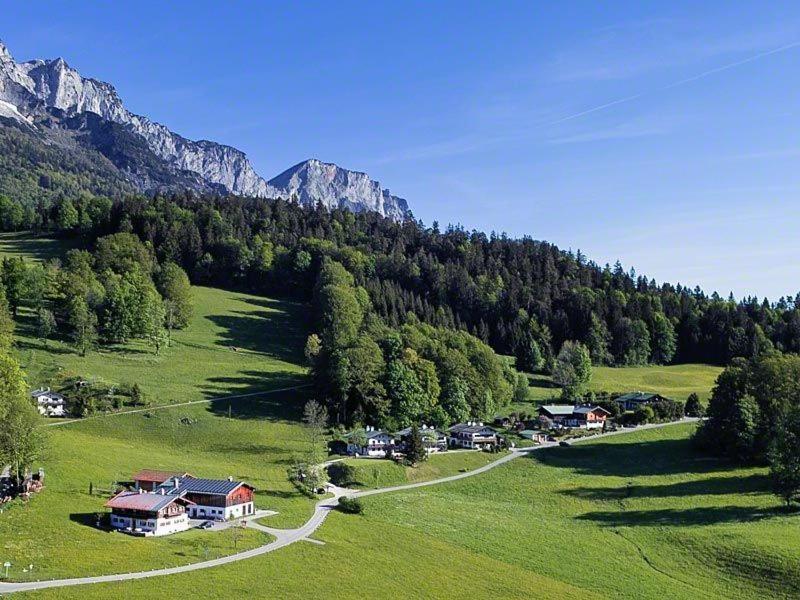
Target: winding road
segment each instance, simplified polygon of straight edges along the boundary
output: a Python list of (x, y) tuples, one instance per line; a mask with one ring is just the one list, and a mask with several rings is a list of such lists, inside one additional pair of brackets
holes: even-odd
[[(78, 578), (49, 580), (36, 582), (0, 583), (0, 595), (28, 591), (91, 584), (116, 582), (149, 578), (183, 573), (221, 566), (269, 553), (299, 541), (310, 540), (310, 536), (321, 526), (329, 513), (336, 508), (340, 497), (347, 496), (355, 498), (425, 487), (455, 481), (480, 474), (537, 450), (558, 446), (557, 441), (532, 447), (515, 449), (492, 462), (473, 470), (434, 480), (369, 490), (358, 491), (332, 486), (328, 486), (334, 496), (318, 502), (310, 519), (297, 529), (277, 529), (264, 526), (254, 522), (248, 522), (247, 526), (267, 533), (276, 538), (271, 542), (259, 547), (220, 558), (174, 567), (137, 572)], [(603, 437), (697, 421), (697, 419), (687, 418), (675, 422), (646, 425), (635, 428), (625, 429), (572, 440), (571, 445)]]

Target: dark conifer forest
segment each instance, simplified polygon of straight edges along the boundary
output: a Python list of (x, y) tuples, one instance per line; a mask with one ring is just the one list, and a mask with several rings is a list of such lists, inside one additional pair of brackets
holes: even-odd
[(355, 285), (366, 290), (374, 310), (389, 327), (404, 324), (412, 312), (421, 323), (469, 332), (502, 354), (516, 355), (518, 366), (529, 371), (547, 367), (565, 340), (584, 342), (595, 364), (618, 365), (687, 362), (726, 364), (734, 357), (752, 358), (770, 349), (791, 352), (800, 351), (800, 302), (790, 297), (771, 302), (754, 298), (735, 300), (678, 284), (660, 283), (617, 265), (598, 265), (582, 254), (564, 251), (549, 243), (528, 238), (516, 239), (453, 227), (426, 226), (411, 219), (399, 223), (372, 213), (353, 213), (343, 210), (307, 209), (287, 201), (188, 195), (150, 198), (134, 196), (112, 202), (85, 194), (41, 205), (34, 211), (6, 198), (0, 201), (0, 221), (4, 229), (32, 229), (93, 239), (119, 231), (132, 231), (151, 245), (160, 262), (175, 262), (186, 270), (193, 282), (310, 299), (324, 257), (340, 262), (353, 276)]

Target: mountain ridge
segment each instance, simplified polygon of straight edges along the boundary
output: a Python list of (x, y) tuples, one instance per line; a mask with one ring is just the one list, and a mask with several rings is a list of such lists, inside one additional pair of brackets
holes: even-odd
[[(348, 208), (355, 211), (370, 210), (395, 219), (403, 219), (409, 213), (407, 201), (391, 194), (366, 174), (314, 159), (301, 162), (268, 181), (257, 173), (244, 152), (234, 147), (205, 139), (193, 141), (146, 117), (129, 111), (112, 84), (83, 76), (62, 58), (16, 62), (5, 44), (0, 40), (0, 116), (17, 121), (20, 125), (46, 130), (54, 126), (71, 128), (65, 122), (79, 115), (91, 113), (126, 130), (110, 127), (96, 120), (86, 118), (80, 128), (73, 121), (71, 129), (82, 134), (83, 144), (99, 138), (96, 129), (115, 130), (127, 143), (121, 145), (139, 154), (127, 157), (119, 148), (105, 144), (95, 148), (112, 160), (140, 191), (151, 192), (183, 186), (204, 193), (214, 191), (244, 196), (295, 198), (302, 204), (323, 204), (329, 208)], [(298, 175), (279, 186), (283, 176), (290, 171)], [(167, 173), (175, 173), (175, 182), (164, 180)], [(144, 140), (146, 148), (135, 142), (132, 135)], [(165, 163), (156, 166), (152, 156)]]

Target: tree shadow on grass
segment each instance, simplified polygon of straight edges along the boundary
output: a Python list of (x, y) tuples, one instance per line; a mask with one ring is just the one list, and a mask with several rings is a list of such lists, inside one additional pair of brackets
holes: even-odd
[(656, 498), (679, 497), (702, 495), (726, 495), (733, 494), (742, 495), (771, 494), (770, 479), (766, 474), (753, 474), (743, 477), (710, 477), (699, 480), (660, 485), (637, 485), (631, 484), (620, 486), (596, 487), (582, 487), (561, 491), (560, 493), (566, 495), (588, 500), (605, 501), (616, 501), (632, 498)]
[(305, 339), (308, 333), (307, 325), (309, 308), (305, 307), (305, 314), (301, 314), (300, 307), (281, 301), (265, 299), (247, 299), (243, 301), (263, 308), (250, 311), (236, 311), (232, 314), (212, 315), (205, 318), (224, 330), (215, 344), (250, 353), (256, 353), (291, 362), (301, 362)]
[(561, 386), (555, 383), (551, 380), (540, 376), (533, 375), (528, 378), (530, 387), (531, 386), (539, 388), (555, 389), (561, 389)]
[(56, 355), (78, 354), (77, 350), (68, 347), (58, 346), (54, 344), (48, 344), (46, 347), (43, 342), (36, 342), (18, 339), (15, 343), (16, 347), (20, 350), (27, 350), (40, 351)]
[(97, 526), (98, 519), (97, 517), (98, 513), (96, 511), (92, 513), (72, 513), (69, 515), (70, 521), (97, 530), (106, 531), (110, 530), (102, 525), (103, 522), (101, 518), (101, 527)]
[[(237, 377), (219, 377), (208, 379), (214, 387), (207, 387), (204, 393), (209, 397), (222, 398), (209, 403), (208, 411), (218, 416), (239, 419), (256, 419), (300, 421), (303, 406), (308, 399), (310, 388), (272, 392), (268, 390), (308, 384), (310, 380), (304, 375), (284, 371), (269, 373), (254, 371), (246, 371)], [(226, 395), (243, 397), (226, 399)]]
[(742, 522), (753, 522), (776, 517), (786, 513), (775, 507), (745, 507), (733, 505), (729, 506), (702, 507), (683, 509), (636, 510), (616, 511), (598, 511), (586, 513), (576, 518), (580, 520), (592, 521), (605, 526), (615, 527), (624, 526), (632, 527), (637, 526), (692, 526)]
[(619, 443), (578, 444), (565, 448), (550, 448), (530, 454), (530, 458), (553, 467), (570, 469), (582, 475), (592, 475), (628, 477), (690, 473), (709, 473), (736, 470), (737, 466), (719, 459), (706, 456), (692, 450), (690, 439), (666, 439), (643, 442)]

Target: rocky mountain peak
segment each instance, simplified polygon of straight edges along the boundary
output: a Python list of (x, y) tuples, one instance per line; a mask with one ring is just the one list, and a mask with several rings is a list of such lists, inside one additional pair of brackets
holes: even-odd
[[(392, 195), (364, 173), (343, 169), (334, 164), (311, 159), (297, 165), (268, 182), (256, 172), (244, 153), (232, 147), (208, 141), (191, 141), (171, 131), (167, 127), (128, 110), (111, 84), (83, 76), (63, 59), (15, 62), (6, 46), (0, 41), (0, 116), (46, 128), (62, 124), (61, 116), (71, 117), (91, 113), (144, 140), (148, 151), (168, 169), (181, 174), (180, 181), (202, 181), (201, 190), (213, 189), (244, 196), (297, 198), (303, 204), (313, 205), (320, 202), (331, 208), (346, 207), (355, 211), (368, 210), (399, 219), (408, 213), (406, 201)], [(122, 169), (131, 164), (123, 148), (110, 148), (106, 143), (102, 151)], [(95, 119), (77, 119), (81, 127), (102, 127)], [(153, 181), (147, 174), (137, 173), (133, 183)], [(41, 114), (55, 109), (61, 113), (55, 120)], [(97, 139), (103, 136), (89, 135), (83, 139)], [(120, 140), (121, 130), (116, 128), (116, 135)], [(128, 144), (129, 147), (141, 148), (139, 144)]]

